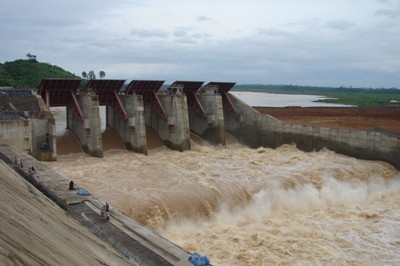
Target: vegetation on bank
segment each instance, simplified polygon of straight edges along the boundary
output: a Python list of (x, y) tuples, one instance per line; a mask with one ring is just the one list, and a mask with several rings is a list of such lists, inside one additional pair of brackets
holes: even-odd
[(46, 63), (39, 62), (35, 60), (31, 59), (25, 60), (21, 59), (10, 62), (5, 62), (4, 64), (0, 64), (0, 87), (7, 87), (24, 88), (37, 89), (39, 86), (43, 78), (79, 78), (79, 77), (57, 66)]
[[(0, 63), (0, 87), (28, 88), (29, 89), (38, 89), (43, 78), (63, 78), (67, 79), (72, 78), (82, 78), (57, 66), (46, 63), (39, 62), (36, 55), (27, 54), (27, 60), (20, 59), (10, 62)], [(89, 72), (83, 71), (81, 76), (84, 80), (83, 85), (85, 85), (89, 79), (96, 79), (96, 73), (91, 69)], [(99, 79), (104, 78), (107, 74), (103, 71), (99, 71)]]
[(362, 88), (332, 87), (317, 87), (309, 86), (287, 85), (268, 85), (257, 84), (253, 85), (236, 85), (232, 90), (241, 91), (245, 91), (262, 92), (284, 94), (315, 95), (325, 96), (328, 99), (318, 100), (319, 102), (336, 103), (352, 105), (363, 107), (400, 106), (400, 89), (392, 88), (388, 89), (380, 88), (372, 89), (374, 88)]

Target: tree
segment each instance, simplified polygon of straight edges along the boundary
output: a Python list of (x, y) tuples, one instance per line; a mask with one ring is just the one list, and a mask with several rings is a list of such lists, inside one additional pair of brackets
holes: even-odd
[[(85, 79), (96, 79), (96, 75), (94, 71), (92, 70), (91, 69), (88, 73), (85, 71), (82, 72), (82, 77)], [(99, 75), (100, 79), (105, 77), (106, 75), (107, 74), (103, 71), (99, 71)]]
[(28, 60), (36, 63), (37, 61), (36, 56), (37, 58), (37, 56), (30, 53), (26, 54), (26, 55), (28, 58)]
[(88, 78), (92, 80), (92, 79), (96, 79), (96, 76), (93, 70), (90, 70), (88, 73)]
[(86, 71), (84, 71), (82, 72), (82, 76), (84, 79), (88, 79), (88, 75), (87, 75)]
[(104, 78), (106, 75), (107, 74), (103, 71), (100, 71), (99, 74), (100, 79)]

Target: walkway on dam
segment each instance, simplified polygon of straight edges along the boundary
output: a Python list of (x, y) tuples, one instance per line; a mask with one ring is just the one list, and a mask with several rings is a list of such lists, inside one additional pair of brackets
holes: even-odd
[[(13, 168), (22, 176), (35, 186), (94, 234), (115, 249), (123, 256), (134, 264), (143, 265), (192, 265), (187, 261), (191, 254), (156, 233), (143, 225), (131, 219), (116, 209), (110, 207), (111, 220), (107, 222), (103, 221), (100, 216), (100, 209), (105, 203), (91, 195), (83, 196), (77, 195), (78, 187), (73, 190), (69, 190), (70, 179), (50, 169), (39, 161), (14, 147), (6, 144), (0, 144), (0, 159)], [(31, 165), (35, 168), (36, 175), (29, 175), (28, 170)], [(15, 158), (19, 159), (22, 163), (23, 167), (15, 165)]]

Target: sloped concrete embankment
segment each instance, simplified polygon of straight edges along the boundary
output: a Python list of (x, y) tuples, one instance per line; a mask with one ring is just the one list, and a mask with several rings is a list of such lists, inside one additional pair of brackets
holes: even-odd
[[(0, 144), (0, 159), (13, 168), (21, 176), (27, 180), (68, 213), (88, 229), (99, 238), (110, 245), (132, 263), (142, 265), (191, 265), (188, 261), (189, 253), (156, 233), (155, 232), (131, 219), (111, 206), (110, 212), (112, 219), (108, 222), (104, 222), (100, 216), (100, 210), (104, 203), (92, 195), (82, 196), (77, 195), (77, 188), (74, 190), (69, 190), (69, 184), (71, 180), (55, 172), (31, 156), (19, 150), (15, 147), (7, 144)], [(28, 167), (34, 166), (36, 174), (28, 174)], [(22, 162), (23, 166), (17, 165), (14, 162), (16, 158)]]

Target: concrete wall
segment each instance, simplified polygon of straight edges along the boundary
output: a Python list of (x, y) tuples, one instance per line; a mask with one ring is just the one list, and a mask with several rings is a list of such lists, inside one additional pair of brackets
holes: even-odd
[(124, 119), (117, 110), (110, 106), (107, 106), (106, 112), (107, 118), (107, 126), (115, 129), (119, 134), (124, 142), (127, 149), (147, 155), (147, 150), (146, 129), (144, 115), (144, 109), (143, 100), (142, 96), (130, 95), (120, 95), (120, 100), (126, 111), (128, 115), (128, 119)]
[(298, 148), (308, 151), (321, 149), (325, 147), (333, 151), (353, 157), (362, 159), (379, 160), (387, 162), (400, 169), (400, 137), (380, 132), (357, 131), (341, 129), (337, 129), (284, 123), (270, 116), (261, 114), (232, 95), (230, 95), (231, 99), (241, 115), (236, 119), (225, 113), (225, 126), (226, 130), (238, 138), (242, 142), (252, 147), (265, 146), (275, 148), (283, 144), (296, 144)]
[(8, 143), (17, 147), (23, 151), (29, 154), (31, 153), (31, 142), (32, 144), (31, 137), (32, 131), (31, 124), (29, 120), (0, 120), (0, 139)]
[(3, 101), (0, 124), (0, 137), (4, 139), (8, 142), (18, 147), (25, 152), (42, 161), (53, 161), (57, 159), (56, 154), (55, 120), (49, 109), (40, 96), (34, 92), (36, 91), (12, 89), (2, 91)]
[(67, 128), (73, 131), (79, 140), (81, 144), (84, 151), (90, 155), (96, 157), (103, 157), (102, 141), (101, 128), (101, 124), (99, 108), (99, 103), (98, 96), (93, 92), (81, 92), (77, 97), (80, 107), (84, 116), (84, 121), (80, 120), (76, 114), (71, 106), (67, 106)]
[(224, 117), (223, 110), (222, 99), (221, 95), (212, 93), (202, 93), (196, 96), (207, 114), (206, 118), (202, 117), (199, 113), (194, 110), (194, 108), (189, 107), (189, 119), (190, 129), (194, 132), (199, 135), (204, 139), (214, 144), (220, 144), (225, 146), (225, 134)]
[(162, 118), (149, 106), (145, 106), (145, 117), (146, 125), (154, 129), (159, 135), (167, 147), (175, 150), (182, 151), (191, 149), (190, 140), (190, 133), (188, 111), (186, 96), (182, 94), (168, 94), (158, 96), (167, 114), (167, 119)]
[(57, 160), (56, 139), (56, 131), (55, 120), (48, 106), (44, 102), (42, 98), (38, 95), (36, 95), (36, 98), (40, 107), (42, 111), (36, 114), (35, 113), (31, 114), (32, 138), (32, 150), (31, 155), (37, 159), (43, 161), (53, 161)]
[(32, 150), (31, 155), (37, 159), (43, 161), (57, 161), (56, 145), (56, 141), (55, 128), (54, 118), (50, 117), (48, 119), (44, 118), (31, 118), (32, 134)]

